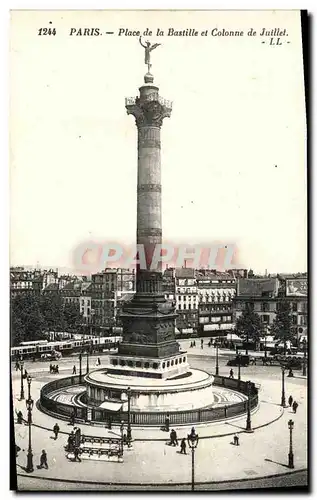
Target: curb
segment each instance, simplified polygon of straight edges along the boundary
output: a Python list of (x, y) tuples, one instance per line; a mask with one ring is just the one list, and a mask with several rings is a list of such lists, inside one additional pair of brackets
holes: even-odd
[[(153, 487), (160, 486), (158, 487), (171, 486), (190, 486), (192, 482), (178, 482), (174, 483), (170, 482), (160, 483), (132, 483), (134, 482), (127, 483), (119, 482), (121, 483), (109, 482), (102, 482), (83, 480), (62, 479), (47, 477), (23, 474), (17, 474), (17, 476), (50, 481), (57, 482), (61, 482), (73, 484), (88, 484), (110, 486), (132, 486)], [(197, 485), (216, 485), (220, 484), (240, 482), (255, 481), (273, 478), (279, 478), (289, 476), (296, 473), (308, 471), (307, 467), (296, 470), (292, 470), (288, 472), (267, 475), (254, 478), (248, 478), (232, 479), (217, 481), (198, 481), (194, 483)]]

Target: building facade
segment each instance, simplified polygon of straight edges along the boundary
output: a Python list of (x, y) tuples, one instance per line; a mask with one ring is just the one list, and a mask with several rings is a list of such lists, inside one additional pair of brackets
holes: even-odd
[(233, 316), (233, 300), (236, 294), (236, 281), (234, 277), (228, 273), (215, 272), (211, 272), (207, 270), (198, 270), (196, 274), (199, 303), (198, 311), (199, 335), (218, 336), (224, 336), (232, 331), (234, 327)]
[(135, 290), (135, 270), (119, 268), (108, 268), (103, 271), (92, 275), (90, 291), (92, 315), (91, 316), (91, 325), (94, 333), (102, 335), (110, 333), (117, 324), (118, 301), (124, 294), (134, 294)]
[[(198, 293), (195, 272), (194, 268), (180, 268), (175, 270), (175, 303), (177, 316), (176, 321), (176, 333), (184, 334), (188, 335), (197, 333), (198, 323)], [(167, 296), (172, 297), (171, 292)]]
[(36, 295), (40, 296), (42, 291), (43, 285), (43, 273), (39, 270), (28, 270), (22, 267), (11, 267), (10, 270), (10, 297), (13, 298), (18, 294), (23, 294)]
[(308, 325), (307, 318), (307, 276), (296, 277), (296, 275), (278, 275), (274, 278), (239, 279), (237, 283), (237, 294), (234, 303), (234, 316), (235, 322), (240, 317), (247, 306), (259, 315), (262, 323), (264, 327), (271, 327), (274, 321), (279, 305), (280, 301), (286, 301), (290, 303), (292, 322), (292, 331), (293, 337), (299, 339), (303, 336), (307, 336)]

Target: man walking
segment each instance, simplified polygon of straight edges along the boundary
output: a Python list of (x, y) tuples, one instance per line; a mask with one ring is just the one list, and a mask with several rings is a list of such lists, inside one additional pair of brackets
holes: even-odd
[(295, 401), (294, 401), (292, 406), (294, 414), (295, 413), (296, 414), (298, 406), (298, 403)]
[(235, 434), (234, 437), (234, 444), (235, 446), (239, 446), (239, 438), (237, 434)]
[(176, 446), (177, 444), (178, 446), (177, 436), (176, 432), (173, 428), (170, 434), (170, 445)]
[(17, 422), (18, 424), (22, 424), (23, 422), (23, 415), (21, 411), (21, 410), (17, 412)]
[(292, 407), (293, 402), (293, 398), (292, 395), (290, 395), (288, 400), (289, 406), (290, 407)]
[(229, 376), (229, 378), (233, 379), (234, 378), (234, 374), (233, 369), (230, 369)]
[(76, 367), (74, 364), (72, 374), (75, 375), (76, 375)]
[(75, 412), (73, 411), (70, 417), (70, 425), (73, 425), (74, 427), (75, 419)]
[(57, 440), (59, 432), (60, 429), (58, 424), (56, 423), (53, 428), (53, 431), (55, 438), (53, 439)]
[(42, 453), (40, 457), (40, 463), (39, 468), (41, 468), (46, 467), (44, 468), (48, 469), (47, 456), (46, 451), (44, 450), (42, 450)]
[(184, 437), (181, 442), (180, 447), (181, 449), (180, 454), (187, 454), (186, 451), (186, 441)]
[(170, 426), (170, 420), (169, 415), (168, 413), (165, 419), (165, 431), (169, 432)]

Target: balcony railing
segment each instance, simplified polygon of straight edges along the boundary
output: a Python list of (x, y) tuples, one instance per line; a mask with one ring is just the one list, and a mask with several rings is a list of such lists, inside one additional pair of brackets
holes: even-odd
[[(168, 109), (172, 109), (172, 101), (170, 101), (161, 97), (157, 92), (153, 92), (153, 93), (141, 97), (140, 102), (144, 102), (157, 101), (163, 106), (167, 107)], [(128, 97), (126, 98), (125, 99), (125, 105), (128, 106), (132, 106), (136, 104), (137, 97)]]

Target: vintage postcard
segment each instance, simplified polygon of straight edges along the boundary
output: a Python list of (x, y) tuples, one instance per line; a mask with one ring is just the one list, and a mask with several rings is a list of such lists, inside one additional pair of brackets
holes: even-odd
[(22, 491), (228, 491), (287, 488), (308, 490), (307, 396), (309, 348), (307, 256), (307, 185), (308, 13), (297, 10), (252, 11), (16, 10), (11, 11), (10, 44), (10, 230), (11, 489)]

